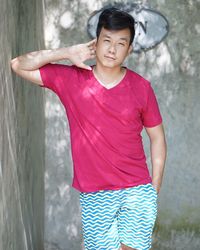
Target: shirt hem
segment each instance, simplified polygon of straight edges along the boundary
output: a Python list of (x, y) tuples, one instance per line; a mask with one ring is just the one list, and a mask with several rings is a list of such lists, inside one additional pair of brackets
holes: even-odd
[(152, 183), (152, 181), (151, 177), (149, 178), (144, 180), (136, 183), (131, 183), (126, 185), (120, 186), (116, 186), (101, 188), (96, 187), (94, 188), (88, 188), (82, 189), (73, 184), (72, 185), (73, 188), (82, 193), (98, 192), (101, 191), (117, 190), (133, 187), (140, 185), (144, 185), (147, 184)]

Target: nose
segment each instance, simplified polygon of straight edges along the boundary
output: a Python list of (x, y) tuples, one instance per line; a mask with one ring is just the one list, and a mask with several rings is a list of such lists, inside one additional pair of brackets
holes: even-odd
[(116, 49), (114, 45), (115, 44), (110, 44), (109, 49), (109, 53), (114, 54), (115, 54), (116, 50)]

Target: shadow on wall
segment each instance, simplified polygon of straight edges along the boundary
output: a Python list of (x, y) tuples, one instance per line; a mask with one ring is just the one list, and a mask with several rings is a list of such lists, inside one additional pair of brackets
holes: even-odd
[(45, 147), (44, 142), (45, 137), (44, 102), (43, 95), (40, 89), (28, 83), (11, 73), (10, 64), (10, 60), (15, 57), (28, 51), (36, 50), (43, 47), (43, 24), (42, 1), (1, 0), (0, 45), (0, 53), (1, 57), (0, 64), (0, 155), (0, 239), (0, 250), (44, 250), (44, 151)]

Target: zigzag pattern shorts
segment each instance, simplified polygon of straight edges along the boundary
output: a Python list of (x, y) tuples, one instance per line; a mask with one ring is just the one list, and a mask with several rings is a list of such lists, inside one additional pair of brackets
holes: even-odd
[(122, 243), (125, 245), (138, 250), (147, 250), (151, 248), (152, 234), (157, 214), (157, 192), (151, 183), (134, 187), (117, 190), (105, 190), (94, 192), (88, 192), (90, 193), (82, 192), (80, 194), (80, 199), (82, 222), (82, 227), (85, 250), (118, 250)]

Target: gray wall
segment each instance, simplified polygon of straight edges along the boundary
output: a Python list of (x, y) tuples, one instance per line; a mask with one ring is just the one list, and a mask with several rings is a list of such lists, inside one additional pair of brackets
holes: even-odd
[(0, 250), (43, 250), (44, 236), (44, 160), (45, 137), (44, 102), (43, 94), (40, 88), (22, 80), (11, 73), (10, 64), (10, 60), (17, 55), (43, 47), (43, 24), (42, 1), (0, 0), (0, 7), (1, 11), (0, 18), (0, 109)]
[[(200, 185), (199, 164), (200, 166), (199, 151), (200, 134), (199, 132), (200, 118), (199, 114), (200, 106), (199, 98), (200, 92), (199, 82), (200, 78), (199, 70), (200, 66), (199, 50), (200, 28), (199, 14), (200, 6), (200, 0), (177, 1), (169, 0), (154, 0), (150, 1), (139, 1), (163, 13), (170, 22), (170, 32), (167, 38), (158, 47), (145, 53), (139, 54), (132, 54), (126, 62), (127, 66), (139, 73), (151, 81), (157, 97), (163, 117), (168, 146), (168, 155), (164, 180), (162, 190), (159, 196), (159, 214), (154, 235), (154, 249), (189, 249), (199, 249), (200, 245), (199, 235), (200, 231), (200, 219), (199, 215), (200, 199), (199, 193)], [(73, 249), (81, 249), (82, 240), (81, 235), (80, 212), (78, 197), (78, 192), (71, 188), (72, 167), (69, 129), (64, 110), (56, 95), (47, 89), (46, 116), (47, 120), (46, 141), (47, 150), (46, 159), (46, 173), (45, 177), (46, 197), (45, 223), (46, 227), (45, 234), (46, 245), (48, 249), (60, 249), (64, 250)], [(55, 48), (88, 41), (86, 30), (86, 24), (89, 14), (96, 9), (101, 8), (106, 1), (100, 0), (90, 1), (46, 0), (46, 42), (47, 48)], [(148, 162), (150, 167), (149, 142), (144, 130), (143, 135)], [(62, 26), (63, 20), (66, 16), (66, 25)]]

